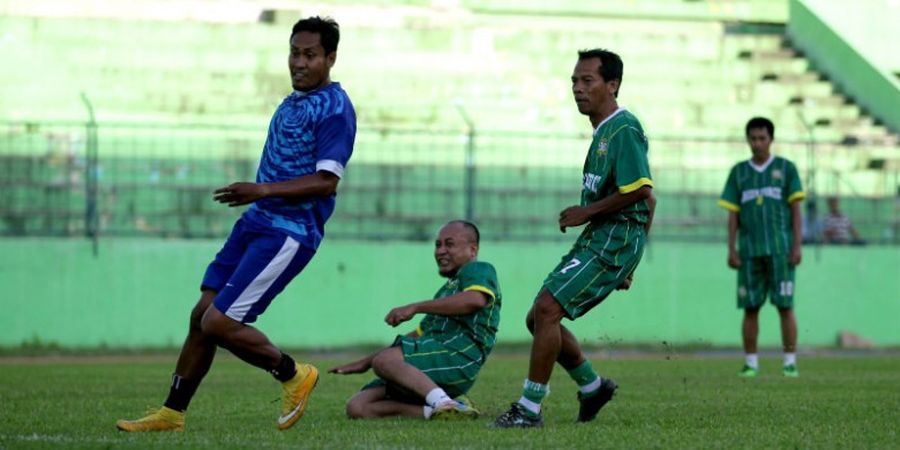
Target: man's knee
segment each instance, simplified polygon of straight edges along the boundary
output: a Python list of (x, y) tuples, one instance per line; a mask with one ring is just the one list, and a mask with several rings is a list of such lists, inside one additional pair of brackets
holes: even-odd
[(386, 399), (386, 386), (377, 386), (361, 390), (354, 395), (347, 403), (345, 409), (348, 418), (353, 419), (359, 419), (374, 418), (378, 417), (377, 412), (373, 409), (374, 403)]
[(366, 402), (362, 401), (358, 396), (355, 396), (349, 400), (346, 406), (346, 414), (348, 418), (353, 419), (359, 419), (368, 417), (366, 405)]
[(794, 315), (793, 309), (792, 308), (788, 308), (778, 307), (778, 309), (779, 315), (782, 320), (789, 320), (793, 319)]
[(202, 331), (202, 320), (208, 306), (208, 304), (206, 308), (201, 308), (201, 305), (198, 303), (192, 310), (190, 315), (190, 319), (189, 326), (192, 331)]
[(372, 368), (376, 375), (381, 376), (390, 371), (391, 367), (403, 361), (403, 357), (402, 350), (398, 347), (390, 347), (383, 350), (376, 354), (372, 361)]
[(216, 292), (211, 290), (203, 290), (200, 298), (194, 307), (191, 312), (189, 325), (191, 330), (201, 331), (202, 327), (202, 320), (207, 310), (210, 306), (215, 298)]
[(562, 319), (565, 315), (565, 311), (559, 303), (554, 299), (550, 293), (545, 290), (539, 296), (532, 307), (533, 322), (545, 323), (560, 323)]
[(529, 332), (532, 334), (534, 333), (534, 308), (530, 309), (527, 315), (526, 316), (526, 326)]
[(750, 319), (756, 319), (759, 313), (760, 309), (760, 307), (749, 307), (744, 309), (744, 314), (745, 318)]
[(203, 334), (217, 338), (224, 338), (240, 324), (222, 313), (214, 306), (209, 306), (203, 314), (200, 320), (200, 330)]

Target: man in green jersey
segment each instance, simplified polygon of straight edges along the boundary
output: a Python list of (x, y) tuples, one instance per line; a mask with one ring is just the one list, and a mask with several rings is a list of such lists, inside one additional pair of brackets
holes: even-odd
[(580, 349), (577, 339), (560, 321), (564, 318), (575, 320), (602, 302), (613, 290), (630, 286), (631, 276), (640, 261), (652, 218), (655, 203), (647, 157), (648, 143), (638, 119), (617, 104), (616, 98), (622, 79), (622, 62), (618, 55), (602, 49), (580, 51), (571, 79), (574, 98), (579, 112), (589, 117), (594, 132), (583, 170), (583, 184), (580, 204), (566, 208), (559, 215), (559, 230), (587, 224), (570, 251), (546, 278), (526, 319), (527, 325), (533, 336), (529, 370), (521, 398), (493, 422), (495, 428), (542, 426), (541, 402), (549, 392), (548, 382), (555, 362), (559, 363), (579, 386), (578, 399), (580, 404), (578, 422), (592, 421), (601, 408), (612, 398), (617, 386), (613, 379), (598, 376)]
[(747, 122), (745, 134), (752, 153), (751, 159), (737, 164), (731, 170), (718, 205), (729, 210), (728, 231), (728, 266), (738, 271), (737, 303), (744, 311), (742, 330), (745, 364), (739, 375), (747, 377), (757, 376), (759, 369), (757, 353), (758, 313), (768, 296), (779, 311), (784, 355), (783, 376), (798, 377), (796, 358), (797, 326), (793, 310), (794, 270), (801, 261), (802, 224), (800, 204), (805, 197), (796, 167), (789, 160), (770, 154), (770, 147), (774, 138), (774, 124), (766, 118), (756, 117)]
[(449, 278), (431, 300), (412, 303), (392, 309), (385, 317), (385, 322), (394, 327), (411, 319), (418, 313), (426, 314), (416, 331), (397, 337), (391, 346), (355, 362), (330, 369), (331, 373), (343, 374), (362, 373), (371, 368), (379, 378), (363, 387), (347, 404), (346, 411), (349, 418), (371, 418), (401, 416), (431, 419), (474, 418), (479, 415), (464, 396), (472, 386), (481, 367), (492, 350), (500, 319), (501, 295), (495, 269), (491, 264), (477, 260), (479, 245), (479, 230), (471, 222), (455, 220), (442, 227), (436, 240), (434, 256), (441, 276)]

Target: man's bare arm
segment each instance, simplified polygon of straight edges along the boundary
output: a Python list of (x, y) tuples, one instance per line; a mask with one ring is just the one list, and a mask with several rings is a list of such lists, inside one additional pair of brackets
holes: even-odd
[(483, 308), (488, 305), (488, 294), (478, 291), (466, 291), (450, 296), (437, 299), (413, 303), (392, 309), (385, 317), (385, 322), (392, 326), (396, 326), (410, 319), (416, 314), (421, 313), (448, 316), (467, 315), (475, 312)]
[(251, 203), (262, 198), (271, 197), (279, 197), (293, 199), (314, 196), (328, 196), (335, 193), (340, 177), (328, 171), (319, 171), (313, 174), (306, 175), (290, 180), (281, 182), (265, 183), (237, 182), (214, 190), (214, 200), (232, 207)]
[(600, 200), (584, 206), (575, 205), (567, 208), (560, 213), (559, 222), (560, 229), (563, 233), (567, 227), (573, 227), (582, 225), (595, 218), (615, 213), (638, 202), (646, 200), (652, 196), (652, 187), (646, 185), (634, 191), (624, 194), (616, 192)]

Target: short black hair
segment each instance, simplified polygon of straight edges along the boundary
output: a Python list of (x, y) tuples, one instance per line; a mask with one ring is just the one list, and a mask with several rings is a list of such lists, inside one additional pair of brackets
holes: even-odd
[(457, 220), (453, 220), (448, 223), (444, 226), (456, 223), (463, 225), (467, 229), (472, 233), (474, 237), (474, 241), (476, 244), (480, 244), (480, 232), (478, 228), (475, 224), (471, 222), (466, 220), (459, 219)]
[(337, 49), (340, 38), (340, 31), (338, 23), (332, 17), (324, 17), (315, 16), (300, 20), (293, 26), (290, 38), (292, 39), (298, 32), (307, 32), (319, 34), (321, 44), (327, 54), (334, 53)]
[[(614, 80), (618, 80), (621, 88), (623, 73), (623, 63), (619, 55), (605, 49), (597, 48), (588, 50), (580, 50), (578, 53), (578, 60), (581, 61), (586, 59), (597, 58), (601, 60), (601, 64), (599, 72), (604, 81), (608, 82)], [(618, 93), (618, 88), (615, 94), (615, 97)]]
[(753, 129), (764, 128), (768, 131), (770, 139), (774, 139), (774, 125), (772, 121), (764, 117), (754, 117), (748, 121), (745, 128), (745, 136), (749, 137), (750, 130)]

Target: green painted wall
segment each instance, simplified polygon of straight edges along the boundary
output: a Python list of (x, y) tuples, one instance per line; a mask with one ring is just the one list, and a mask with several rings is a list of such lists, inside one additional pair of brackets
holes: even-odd
[[(0, 346), (13, 346), (32, 340), (70, 347), (179, 346), (185, 334), (188, 314), (198, 295), (197, 287), (205, 266), (219, 248), (220, 241), (102, 239), (98, 258), (93, 258), (88, 241), (69, 239), (0, 239), (0, 284), (6, 288), (0, 302), (4, 313), (0, 318)], [(410, 327), (393, 330), (381, 321), (391, 306), (430, 297), (440, 284), (431, 255), (431, 243), (389, 242), (382, 243), (327, 240), (307, 270), (280, 296), (257, 324), (278, 344), (286, 346), (321, 347), (388, 342), (399, 331), (406, 332)], [(740, 314), (734, 306), (735, 273), (725, 268), (725, 245), (655, 243), (648, 249), (631, 292), (615, 294), (571, 327), (580, 338), (592, 343), (701, 343), (738, 346)], [(900, 345), (900, 251), (895, 247), (807, 248), (798, 275), (798, 313), (801, 346), (831, 345), (839, 329), (850, 329), (882, 345)], [(500, 343), (522, 342), (528, 339), (522, 320), (546, 272), (552, 268), (568, 246), (564, 243), (484, 243), (480, 257), (498, 267), (504, 298)], [(761, 344), (769, 346), (779, 345), (777, 313), (768, 306), (761, 318)]]

